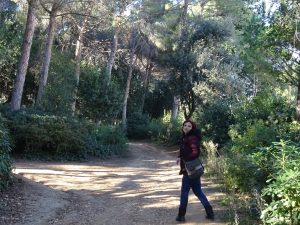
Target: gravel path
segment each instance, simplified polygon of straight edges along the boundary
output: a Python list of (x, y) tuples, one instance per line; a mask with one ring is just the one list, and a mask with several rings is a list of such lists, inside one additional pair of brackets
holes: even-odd
[[(148, 143), (129, 143), (129, 155), (125, 158), (117, 158), (109, 160), (102, 160), (96, 159), (88, 162), (72, 163), (17, 161), (14, 172), (23, 180), (22, 189), (24, 204), (21, 211), (20, 220), (11, 224), (14, 225), (136, 225), (177, 224), (175, 219), (179, 202), (180, 186), (181, 178), (178, 174), (178, 167), (174, 156)], [(218, 205), (223, 193), (218, 192), (216, 186), (210, 180), (203, 178), (202, 183), (203, 189), (215, 209), (216, 219), (213, 223), (205, 219), (205, 213), (203, 207), (191, 192), (186, 220), (188, 225), (196, 224), (201, 225), (207, 224), (214, 225), (227, 224), (221, 221), (225, 211)]]

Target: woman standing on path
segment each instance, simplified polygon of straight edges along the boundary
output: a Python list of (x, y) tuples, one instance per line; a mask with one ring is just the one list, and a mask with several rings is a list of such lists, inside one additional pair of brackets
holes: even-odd
[(206, 218), (213, 220), (214, 216), (213, 209), (204, 193), (202, 191), (200, 178), (192, 179), (188, 177), (184, 162), (193, 160), (199, 157), (201, 136), (200, 131), (196, 128), (196, 124), (192, 121), (188, 119), (186, 119), (183, 124), (182, 131), (182, 140), (180, 148), (179, 155), (177, 160), (177, 164), (181, 163), (180, 164), (180, 170), (179, 175), (183, 174), (182, 180), (179, 211), (177, 216), (175, 221), (183, 222), (185, 221), (185, 217), (188, 201), (188, 197), (190, 189), (191, 188), (200, 201), (204, 207), (206, 211)]

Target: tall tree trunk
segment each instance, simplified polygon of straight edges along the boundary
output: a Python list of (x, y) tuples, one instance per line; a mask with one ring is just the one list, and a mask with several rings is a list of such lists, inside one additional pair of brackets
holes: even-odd
[(187, 15), (188, 7), (190, 0), (184, 0), (184, 4), (180, 18), (179, 28), (178, 39), (179, 39), (178, 50), (182, 51), (185, 46), (184, 45), (186, 42), (187, 37), (188, 39), (187, 32), (187, 28), (186, 24), (187, 20)]
[(47, 82), (48, 77), (49, 67), (51, 59), (51, 56), (53, 43), (55, 32), (55, 19), (57, 12), (56, 10), (52, 10), (50, 14), (50, 18), (48, 28), (47, 39), (46, 43), (45, 50), (43, 65), (41, 71), (39, 83), (39, 85), (37, 97), (37, 104), (40, 104), (44, 93)]
[(258, 87), (258, 83), (257, 85), (258, 78), (257, 80), (256, 75), (254, 75), (253, 82), (253, 95), (254, 97), (257, 95)]
[(28, 67), (28, 65), (32, 43), (36, 22), (36, 19), (34, 13), (35, 1), (37, 0), (31, 0), (33, 1), (29, 1), (27, 19), (26, 26), (22, 48), (20, 60), (18, 66), (15, 83), (14, 85), (14, 89), (12, 94), (11, 105), (10, 104), (11, 111), (15, 111), (20, 109), (25, 79)]
[(112, 67), (113, 67), (115, 59), (115, 57), (117, 49), (118, 42), (119, 28), (117, 28), (114, 34), (114, 35), (111, 47), (111, 53), (110, 53), (107, 65), (108, 80), (108, 84), (110, 84), (111, 80)]
[(79, 34), (78, 39), (76, 43), (75, 56), (76, 65), (75, 70), (75, 74), (76, 86), (74, 92), (72, 107), (72, 115), (76, 114), (75, 113), (76, 106), (76, 102), (78, 90), (80, 78), (81, 62), (82, 57), (83, 39), (84, 34), (87, 20), (87, 18), (85, 18), (81, 27), (79, 27)]
[[(186, 32), (187, 34), (187, 29), (186, 24), (188, 7), (190, 0), (184, 0), (184, 4), (180, 20), (180, 24), (179, 39), (179, 44), (178, 48), (179, 50), (183, 50), (184, 44), (184, 40), (182, 39), (187, 38)], [(173, 99), (172, 111), (171, 116), (171, 120), (176, 120), (178, 116), (179, 108), (180, 104), (180, 100), (179, 96), (174, 96)]]
[(297, 97), (296, 112), (296, 119), (299, 123), (300, 121), (300, 78), (298, 79), (297, 92)]
[(141, 110), (143, 112), (145, 101), (147, 90), (148, 88), (149, 78), (151, 74), (151, 71), (153, 67), (153, 64), (152, 64), (150, 59), (148, 59), (147, 62), (146, 70), (144, 79), (143, 84), (143, 89), (144, 89), (142, 97)]
[(135, 65), (135, 59), (134, 50), (132, 47), (130, 54), (129, 70), (128, 75), (125, 92), (123, 101), (122, 116), (122, 128), (125, 132), (127, 129), (127, 105), (129, 94), (131, 81), (133, 69), (134, 63)]
[(171, 117), (171, 121), (173, 121), (177, 119), (179, 110), (180, 102), (180, 100), (178, 96), (174, 96), (173, 99), (172, 112)]
[[(188, 6), (190, 2), (190, 0), (184, 0), (184, 4), (183, 9), (180, 20), (180, 26), (181, 24), (180, 31), (180, 39), (187, 38), (187, 29), (186, 25), (187, 17)], [(181, 43), (183, 43), (182, 41)]]

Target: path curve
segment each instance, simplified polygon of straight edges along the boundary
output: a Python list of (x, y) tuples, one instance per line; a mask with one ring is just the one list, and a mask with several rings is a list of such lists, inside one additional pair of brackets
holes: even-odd
[[(181, 178), (178, 174), (178, 167), (175, 163), (175, 157), (171, 155), (159, 147), (146, 143), (129, 143), (129, 157), (106, 160), (97, 159), (87, 162), (71, 162), (66, 163), (48, 162), (16, 161), (14, 172), (24, 180), (22, 190), (25, 203), (21, 212), (23, 220), (12, 225), (136, 225), (178, 224), (175, 222), (179, 200)], [(216, 186), (208, 179), (204, 178), (202, 182), (203, 189), (215, 209), (216, 219), (213, 223), (205, 219), (204, 209), (195, 196), (191, 194), (185, 224), (190, 225), (202, 225), (206, 224), (215, 225), (226, 225), (221, 221), (224, 214), (223, 209), (218, 205), (223, 194), (218, 192)]]

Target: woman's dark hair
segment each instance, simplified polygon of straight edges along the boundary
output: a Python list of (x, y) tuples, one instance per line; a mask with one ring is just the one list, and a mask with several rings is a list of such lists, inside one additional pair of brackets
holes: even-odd
[(188, 122), (192, 124), (192, 129), (195, 129), (197, 127), (195, 123), (195, 121), (194, 123), (191, 119), (187, 119), (183, 122), (182, 126), (183, 125)]

